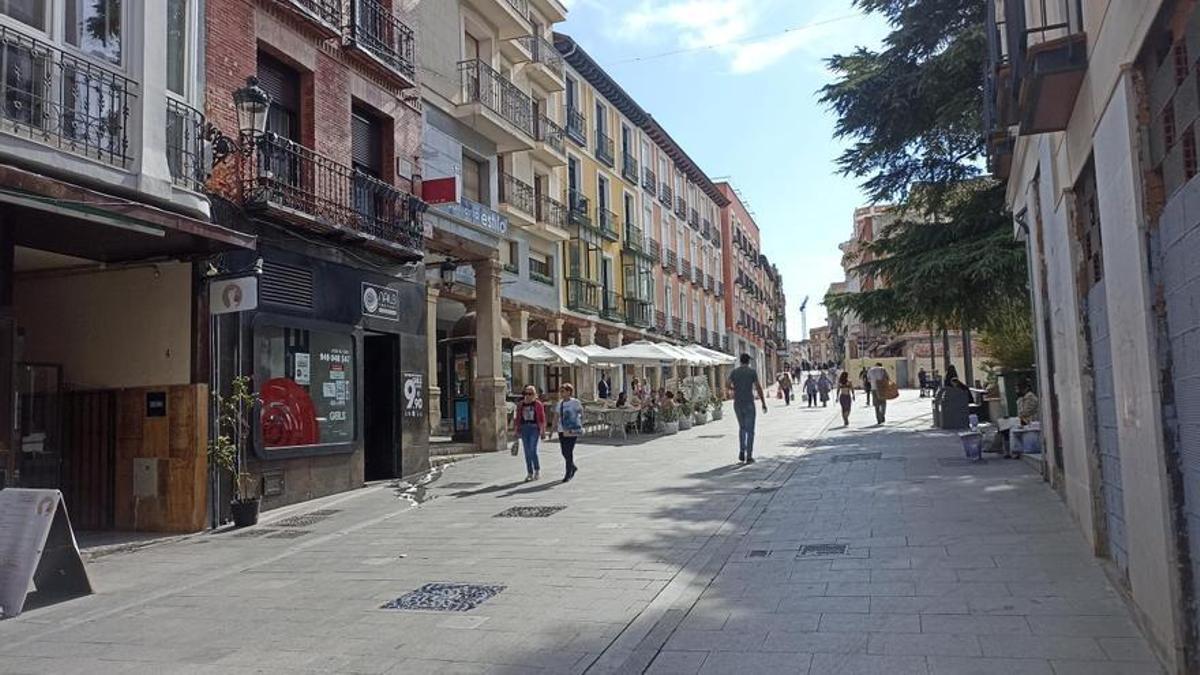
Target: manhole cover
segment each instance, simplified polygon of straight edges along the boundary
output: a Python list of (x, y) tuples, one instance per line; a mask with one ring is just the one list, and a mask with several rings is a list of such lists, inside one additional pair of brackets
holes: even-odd
[(952, 467), (956, 467), (980, 465), (988, 463), (986, 459), (972, 460), (966, 458), (956, 457), (949, 458), (938, 458), (938, 462), (941, 466)]
[(758, 550), (750, 550), (747, 554), (746, 558), (765, 558), (770, 556), (772, 552), (771, 550), (764, 550), (760, 549)]
[(806, 544), (801, 546), (798, 553), (798, 557), (811, 557), (838, 556), (847, 555), (848, 544), (824, 543), (820, 544)]
[(288, 530), (283, 530), (274, 532), (266, 537), (270, 539), (295, 539), (306, 535), (311, 534), (311, 530), (293, 529)]
[(456, 583), (429, 583), (419, 588), (383, 605), (381, 609), (400, 610), (454, 611), (462, 612), (471, 610), (503, 591), (507, 587), (500, 585), (491, 585)]
[(515, 506), (498, 513), (493, 517), (510, 518), (545, 518), (566, 508), (566, 506)]
[(831, 461), (835, 463), (875, 460), (879, 460), (882, 456), (882, 452), (870, 452), (866, 453), (856, 453), (837, 455), (833, 456)]
[(256, 530), (245, 530), (233, 534), (232, 537), (237, 538), (255, 538), (264, 536), (273, 532), (273, 530), (263, 529)]
[(446, 489), (463, 489), (477, 487), (484, 484), (480, 482), (453, 482), (439, 487)]

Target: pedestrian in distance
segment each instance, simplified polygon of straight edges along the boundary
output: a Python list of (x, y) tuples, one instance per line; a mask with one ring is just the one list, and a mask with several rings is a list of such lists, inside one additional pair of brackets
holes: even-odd
[(842, 410), (843, 426), (849, 426), (849, 417), (852, 403), (855, 397), (855, 388), (850, 380), (848, 372), (842, 372), (838, 380), (837, 397)]
[(823, 372), (817, 383), (822, 407), (827, 407), (833, 383), (827, 374)]
[(563, 383), (560, 387), (560, 399), (556, 406), (557, 429), (559, 436), (561, 452), (565, 462), (565, 474), (563, 482), (569, 482), (577, 472), (578, 468), (574, 461), (574, 451), (578, 438), (583, 432), (583, 408), (581, 402), (573, 397), (575, 387), (570, 383)]
[(611, 394), (611, 381), (606, 373), (602, 373), (599, 381), (597, 384), (597, 394), (599, 399), (606, 400), (610, 398)]
[(887, 401), (886, 395), (883, 389), (885, 384), (889, 383), (890, 379), (888, 373), (881, 363), (877, 362), (873, 367), (868, 370), (867, 374), (869, 385), (874, 393), (874, 405), (877, 424), (881, 425), (885, 422)]
[(727, 383), (727, 389), (733, 392), (734, 410), (739, 429), (739, 462), (754, 463), (753, 452), (756, 418), (755, 393), (761, 403), (762, 412), (766, 415), (767, 407), (765, 396), (756, 370), (750, 366), (751, 357), (744, 353), (739, 358), (741, 365), (730, 373)]
[(808, 407), (815, 407), (817, 402), (818, 390), (818, 386), (816, 380), (812, 374), (809, 373), (803, 385), (805, 391)]
[(545, 406), (538, 398), (537, 388), (532, 385), (524, 387), (522, 400), (518, 403), (514, 420), (514, 432), (520, 438), (524, 451), (524, 457), (527, 470), (526, 482), (540, 478), (540, 466), (538, 454), (539, 441), (545, 433), (546, 427), (546, 419)]
[(860, 372), (859, 377), (861, 381), (865, 395), (865, 407), (871, 407), (872, 394), (871, 385), (868, 375), (868, 369), (864, 366)]
[(919, 396), (922, 398), (926, 397), (927, 386), (928, 382), (928, 375), (923, 367), (919, 369), (918, 376), (920, 391)]
[(790, 373), (784, 371), (779, 375), (778, 380), (779, 387), (782, 392), (785, 401), (785, 405), (790, 406), (790, 403), (792, 395), (792, 384), (793, 384)]

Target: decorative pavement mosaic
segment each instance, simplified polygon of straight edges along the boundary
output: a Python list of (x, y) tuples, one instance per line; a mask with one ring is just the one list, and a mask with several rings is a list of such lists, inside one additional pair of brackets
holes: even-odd
[(502, 585), (436, 582), (427, 584), (383, 605), (380, 609), (396, 610), (450, 611), (463, 612), (471, 610), (495, 596), (507, 587)]

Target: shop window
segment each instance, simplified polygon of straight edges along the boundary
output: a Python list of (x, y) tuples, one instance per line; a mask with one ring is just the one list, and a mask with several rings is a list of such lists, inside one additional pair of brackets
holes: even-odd
[(268, 453), (276, 449), (351, 443), (355, 436), (354, 343), (351, 334), (264, 324), (256, 329), (255, 358), (262, 405), (260, 424), (262, 447)]

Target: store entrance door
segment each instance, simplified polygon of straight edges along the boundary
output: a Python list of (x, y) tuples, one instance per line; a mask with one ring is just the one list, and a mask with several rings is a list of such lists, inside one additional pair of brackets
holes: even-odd
[(387, 334), (367, 334), (364, 338), (364, 421), (365, 479), (369, 481), (396, 478), (401, 476), (401, 448), (399, 428), (399, 412), (398, 390), (399, 336)]

